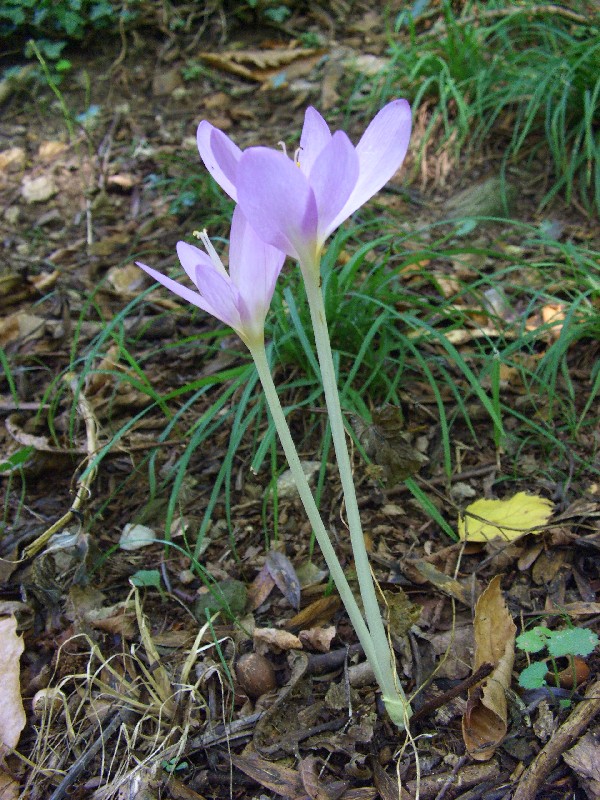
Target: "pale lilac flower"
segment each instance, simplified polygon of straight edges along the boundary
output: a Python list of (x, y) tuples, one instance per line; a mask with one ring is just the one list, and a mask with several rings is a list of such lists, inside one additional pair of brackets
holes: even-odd
[(399, 170), (407, 150), (411, 128), (410, 108), (406, 100), (395, 100), (386, 105), (373, 119), (355, 148), (342, 130), (332, 134), (323, 117), (312, 107), (307, 109), (298, 152), (293, 161), (282, 152), (267, 148), (253, 147), (243, 152), (223, 133), (205, 121), (200, 124), (197, 137), (200, 154), (206, 166), (220, 186), (239, 204), (250, 223), (263, 240), (306, 263), (316, 261), (327, 237), (346, 219), (377, 192)]
[(228, 273), (205, 232), (200, 236), (207, 252), (180, 240), (177, 245), (177, 253), (183, 268), (198, 291), (193, 290), (140, 262), (135, 262), (154, 279), (185, 300), (211, 314), (235, 330), (243, 341), (250, 347), (262, 343), (264, 335), (264, 322), (285, 257), (284, 253), (263, 242), (250, 226), (238, 205), (234, 212), (231, 226)]

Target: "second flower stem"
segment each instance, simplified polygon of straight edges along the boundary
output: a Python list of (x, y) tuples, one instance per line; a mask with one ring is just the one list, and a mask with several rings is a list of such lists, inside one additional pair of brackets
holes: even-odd
[(377, 682), (382, 686), (383, 677), (371, 634), (349, 585), (325, 527), (311, 491), (287, 424), (271, 374), (265, 350), (263, 345), (252, 345), (250, 349), (268, 403), (272, 418), (302, 502), (332, 578), (334, 582), (367, 658), (373, 668)]
[(380, 686), (383, 692), (383, 698), (392, 719), (402, 728), (409, 715), (410, 710), (396, 674), (394, 659), (383, 622), (377, 598), (364, 538), (348, 450), (330, 342), (322, 293), (319, 280), (320, 269), (318, 264), (302, 266), (323, 385), (334, 445), (345, 502), (348, 524), (358, 580), (367, 623), (379, 663), (381, 674)]

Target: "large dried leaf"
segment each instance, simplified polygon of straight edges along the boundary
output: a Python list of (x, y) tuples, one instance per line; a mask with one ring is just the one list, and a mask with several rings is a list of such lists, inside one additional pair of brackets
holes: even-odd
[(0, 800), (18, 800), (21, 795), (19, 783), (10, 776), (3, 772), (0, 772)]
[(458, 521), (458, 531), (460, 538), (467, 541), (486, 542), (498, 537), (511, 541), (529, 532), (539, 532), (540, 527), (545, 525), (552, 513), (553, 505), (549, 500), (536, 495), (520, 492), (512, 497), (504, 500), (494, 500), (480, 499), (469, 505)]
[(293, 565), (289, 559), (282, 553), (278, 551), (272, 550), (267, 554), (266, 561), (266, 566), (272, 578), (279, 589), (294, 609), (298, 610), (300, 606), (301, 594), (301, 586)]
[(17, 624), (14, 615), (0, 619), (0, 682), (2, 701), (0, 705), (0, 742), (10, 748), (16, 748), (26, 720), (20, 690), (20, 657), (24, 649), (24, 644), (22, 636), (16, 634)]
[(306, 798), (306, 793), (303, 788), (299, 773), (281, 763), (268, 761), (255, 754), (251, 754), (247, 756), (232, 756), (232, 762), (237, 768), (270, 791), (289, 800), (298, 800)]
[[(321, 49), (293, 48), (275, 48), (273, 49), (252, 49), (200, 54), (201, 60), (216, 68), (239, 76), (247, 79), (263, 83), (281, 74), (284, 81), (308, 72), (313, 68), (326, 51)], [(289, 65), (296, 64), (295, 70)]]
[(407, 636), (409, 631), (419, 618), (423, 609), (421, 606), (412, 602), (401, 587), (395, 587), (394, 591), (388, 590), (383, 590), (383, 594), (387, 612), (389, 632), (398, 638), (401, 639)]
[(409, 435), (404, 431), (405, 426), (401, 409), (395, 406), (387, 405), (373, 411), (372, 415), (373, 423), (368, 425), (361, 417), (353, 416), (352, 423), (357, 436), (367, 455), (378, 466), (382, 468), (383, 478), (390, 487), (402, 481), (415, 474), (424, 463), (428, 461), (427, 457), (412, 447)]
[(493, 672), (481, 683), (469, 690), (467, 709), (462, 721), (463, 735), (466, 747), (472, 758), (479, 761), (489, 760), (507, 733), (507, 714), (506, 691), (510, 685), (514, 656), (516, 628), (505, 602), (500, 587), (501, 576), (496, 576), (479, 598), (475, 610), (474, 629), (476, 646), (473, 668), (474, 672), (487, 662), (493, 666)]

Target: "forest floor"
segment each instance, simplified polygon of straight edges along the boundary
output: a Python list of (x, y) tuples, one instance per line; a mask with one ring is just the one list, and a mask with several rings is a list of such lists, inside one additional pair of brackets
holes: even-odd
[[(0, 258), (0, 336), (4, 373), (0, 378), (0, 473), (4, 494), (0, 614), (16, 618), (24, 643), (19, 676), (26, 721), (16, 751), (5, 759), (0, 798), (248, 798), (500, 800), (600, 798), (599, 652), (558, 663), (561, 684), (522, 689), (517, 681), (529, 658), (513, 645), (516, 632), (535, 626), (600, 632), (598, 424), (586, 404), (597, 376), (598, 336), (576, 337), (563, 354), (565, 368), (552, 385), (555, 398), (525, 391), (514, 371), (502, 375), (503, 402), (567, 443), (555, 452), (509, 420), (504, 445), (459, 369), (438, 398), (415, 370), (401, 384), (408, 451), (425, 456), (413, 480), (454, 531), (460, 511), (475, 498), (542, 497), (553, 514), (537, 532), (509, 541), (452, 541), (401, 481), (392, 486), (354, 451), (355, 479), (374, 572), (386, 599), (399, 675), (415, 711), (408, 738), (389, 723), (337, 595), (331, 588), (300, 503), (282, 484), (283, 456), (271, 447), (257, 473), (251, 467), (267, 424), (263, 414), (228, 456), (245, 388), (240, 382), (215, 412), (214, 403), (248, 364), (247, 354), (231, 334), (212, 339), (217, 324), (159, 289), (136, 301), (150, 285), (134, 259), (164, 270), (175, 266), (175, 242), (206, 226), (213, 237), (226, 236), (227, 203), (207, 179), (195, 147), (195, 127), (206, 118), (244, 147), (253, 144), (296, 146), (306, 105), (313, 105), (357, 141), (370, 115), (339, 112), (351, 91), (367, 91), (386, 56), (387, 35), (382, 17), (356, 5), (350, 17), (318, 10), (293, 19), (288, 29), (318, 33), (326, 43), (307, 51), (292, 36), (215, 17), (197, 36), (148, 27), (68, 53), (74, 66), (55, 94), (41, 82), (5, 97), (0, 122), (0, 195), (3, 207)], [(364, 219), (403, 233), (403, 280), (418, 290), (418, 268), (438, 269), (440, 291), (452, 292), (456, 277), (468, 282), (474, 258), (445, 227), (450, 254), (437, 264), (419, 240), (410, 264), (410, 231), (436, 225), (457, 203), (465, 218), (476, 186), (496, 193), (502, 142), (465, 161), (432, 141), (415, 175), (415, 149), (428, 119), (420, 115), (405, 167), (371, 203)], [(500, 221), (476, 226), (476, 252), (504, 251), (509, 259), (533, 257), (528, 238), (533, 227), (552, 226), (558, 240), (593, 250), (595, 222), (576, 203), (537, 207), (547, 177), (544, 164), (536, 160), (513, 172), (512, 226)], [(346, 568), (353, 567), (333, 455), (319, 473), (326, 427), (319, 398), (290, 415), (294, 434), (306, 462), (317, 460), (323, 514)], [(452, 330), (452, 342), (467, 364), (477, 360), (475, 325)], [(190, 450), (189, 430), (207, 413), (225, 421)], [(539, 361), (561, 336), (558, 327), (543, 334), (523, 359)], [(385, 412), (375, 413), (374, 432), (394, 449), (400, 440)], [(146, 546), (129, 549), (122, 530), (129, 523), (149, 528)], [(451, 422), (451, 475), (444, 466), (439, 408)], [(288, 406), (297, 403), (299, 368), (279, 366), (278, 379), (289, 382)], [(214, 613), (208, 579), (226, 596), (231, 615)], [(580, 426), (547, 411), (553, 402), (587, 422)], [(232, 375), (187, 404), (193, 392), (217, 374)], [(229, 478), (214, 498), (215, 476), (230, 457)], [(491, 675), (503, 698), (487, 705)], [(210, 523), (198, 545), (194, 540), (211, 503)], [(543, 304), (523, 312), (542, 325)], [(353, 239), (342, 252), (347, 261), (360, 245)]]

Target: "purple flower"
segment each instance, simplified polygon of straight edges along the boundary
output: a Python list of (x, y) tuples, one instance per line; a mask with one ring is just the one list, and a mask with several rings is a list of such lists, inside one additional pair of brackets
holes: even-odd
[(228, 274), (205, 232), (201, 237), (207, 252), (181, 241), (177, 245), (177, 253), (182, 266), (198, 291), (194, 291), (140, 262), (135, 262), (154, 279), (185, 300), (211, 314), (235, 330), (243, 341), (250, 347), (263, 342), (265, 317), (270, 305), (276, 282), (285, 258), (284, 253), (263, 242), (249, 225), (238, 205), (234, 212), (231, 226)]
[(395, 100), (386, 105), (373, 119), (355, 148), (342, 130), (332, 134), (323, 117), (312, 106), (307, 109), (298, 152), (293, 161), (282, 152), (262, 147), (252, 147), (243, 152), (223, 133), (205, 121), (199, 125), (197, 137), (200, 154), (206, 166), (220, 186), (240, 205), (249, 222), (263, 240), (305, 263), (315, 263), (326, 239), (338, 226), (378, 191), (399, 170), (407, 150), (411, 128), (410, 108), (406, 100)]

